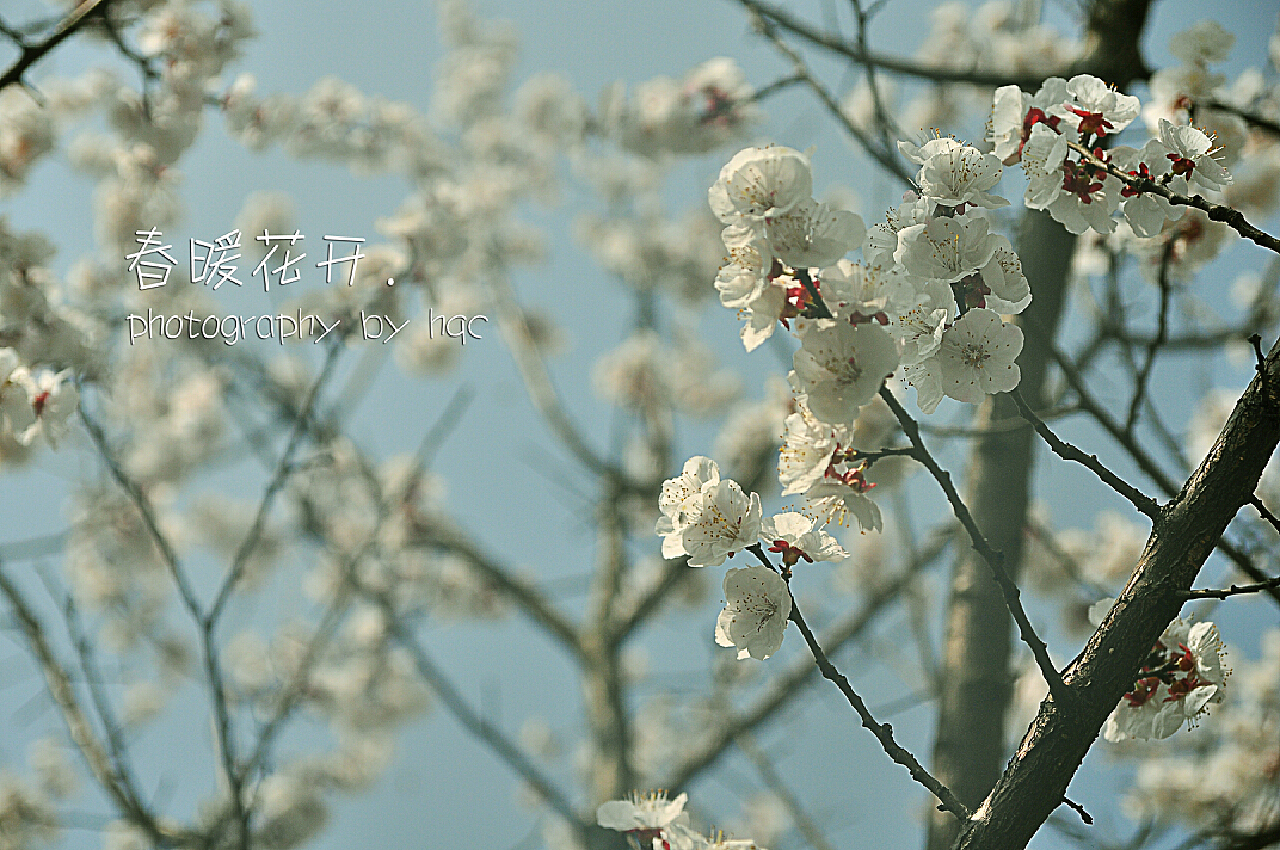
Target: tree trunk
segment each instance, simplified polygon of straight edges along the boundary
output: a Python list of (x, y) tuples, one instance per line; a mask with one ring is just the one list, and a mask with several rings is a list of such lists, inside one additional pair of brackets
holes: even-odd
[[(1006, 756), (1004, 721), (1014, 682), (1009, 669), (1011, 620), (1001, 592), (982, 556), (967, 546), (953, 568), (939, 695), (939, 714), (933, 754), (933, 772), (969, 809), (976, 809), (998, 779)], [(976, 441), (970, 461), (966, 502), (991, 545), (1004, 553), (1005, 567), (1016, 581), (1022, 557), (1023, 532), (1029, 503), (1035, 435), (1030, 426), (1001, 430), (1001, 423), (1020, 421), (1017, 409), (1008, 393), (987, 397), (974, 423), (981, 429), (998, 426)], [(1026, 337), (1018, 362), (1021, 370), (1020, 389), (1029, 403), (1039, 406), (1048, 360), (1047, 340), (1054, 339), (1061, 314), (1075, 239), (1044, 212), (1027, 213), (1017, 247), (1035, 298), (1020, 319)], [(945, 850), (955, 838), (960, 823), (951, 814), (935, 811), (930, 820), (928, 850)]]

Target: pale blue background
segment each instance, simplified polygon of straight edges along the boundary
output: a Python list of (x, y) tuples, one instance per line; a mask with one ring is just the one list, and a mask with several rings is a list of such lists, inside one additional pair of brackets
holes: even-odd
[[(387, 370), (347, 430), (364, 446), (384, 454), (411, 450), (460, 382), (477, 388), (477, 399), (443, 450), (438, 467), (451, 481), (451, 504), (488, 547), (542, 579), (583, 574), (591, 565), (592, 539), (577, 502), (556, 479), (590, 487), (541, 426), (529, 424), (531, 412), (509, 358), (497, 338), (469, 346), (461, 373), (445, 382), (412, 382)], [(513, 19), (522, 40), (521, 79), (538, 70), (561, 70), (589, 100), (614, 79), (638, 82), (659, 74), (675, 76), (708, 57), (731, 54), (758, 87), (788, 72), (766, 43), (750, 37), (743, 9), (724, 1), (634, 3), (602, 2), (480, 3), (479, 15)], [(320, 848), (515, 847), (531, 832), (532, 817), (513, 803), (516, 785), (509, 771), (440, 710), (401, 735), (396, 761), (371, 794), (337, 801)], [(259, 35), (238, 67), (254, 71), (261, 92), (304, 93), (322, 76), (335, 75), (367, 93), (410, 102), (426, 112), (431, 70), (442, 53), (430, 5), (273, 2), (253, 9)], [(884, 757), (835, 693), (820, 687), (807, 709), (760, 736), (837, 847), (915, 848), (919, 842), (917, 812), (925, 797)], [(187, 217), (172, 234), (207, 239), (228, 230), (246, 195), (257, 189), (281, 189), (295, 196), (304, 234), (340, 233), (378, 239), (373, 222), (396, 208), (406, 189), (398, 177), (355, 178), (339, 166), (293, 162), (279, 152), (253, 155), (227, 139), (219, 116), (210, 111), (201, 141), (182, 161)], [(548, 228), (552, 254), (546, 267), (521, 272), (515, 281), (525, 299), (557, 312), (575, 347), (555, 365), (557, 383), (599, 448), (608, 445), (609, 413), (587, 391), (591, 362), (625, 332), (632, 311), (622, 292), (573, 245), (565, 213), (595, 202), (570, 187), (560, 210), (530, 210), (529, 218)], [(433, 626), (423, 637), (470, 699), (514, 734), (524, 717), (538, 712), (560, 731), (574, 729), (580, 694), (560, 651), (514, 618), (499, 626)], [(851, 185), (862, 198), (861, 214), (870, 223), (897, 193), (840, 139), (819, 104), (799, 92), (771, 100), (758, 139), (804, 148), (815, 145), (816, 188)], [(0, 204), (15, 229), (46, 229), (61, 247), (59, 271), (91, 244), (90, 183), (48, 162), (37, 170), (25, 192)], [(0, 517), (0, 542), (64, 529), (64, 481), (91, 472), (72, 456), (44, 454), (27, 471), (0, 479), (6, 509)], [(208, 730), (167, 721), (137, 742), (149, 786), (184, 810), (208, 788)], [(1154, 6), (1147, 56), (1157, 66), (1168, 62), (1167, 36), (1212, 11), (1239, 38), (1228, 70), (1262, 61), (1276, 12), (1240, 4), (1216, 9), (1182, 0)], [(27, 740), (55, 727), (53, 712), (36, 709), (43, 687), (15, 644), (0, 641), (0, 760), (21, 762)], [(696, 614), (669, 614), (644, 636), (652, 670), (665, 672), (673, 689), (701, 688), (717, 606), (711, 601)], [(1081, 472), (1059, 474), (1057, 490), (1041, 489), (1062, 526), (1090, 526), (1093, 509), (1120, 504)], [(758, 787), (749, 764), (734, 758), (726, 770), (691, 790), (700, 810), (722, 825), (737, 815), (736, 797)], [(925, 33), (925, 3), (891, 0), (873, 27), (873, 46), (906, 54)], [(746, 391), (756, 394), (764, 373), (778, 370), (774, 357), (743, 357), (731, 314), (709, 307), (702, 323), (717, 351), (746, 369)], [(680, 169), (669, 193), (674, 213), (699, 202), (724, 157), (716, 154)], [(74, 72), (111, 54), (106, 47), (76, 42), (39, 66), (36, 75)], [(1094, 754), (1070, 793), (1098, 815), (1114, 802), (1114, 783), (1085, 781), (1100, 760)], [(899, 734), (927, 757), (929, 711), (919, 708), (892, 718)], [(857, 683), (881, 678), (873, 660), (852, 652), (843, 663)], [(1275, 617), (1258, 602), (1237, 602), (1246, 646), (1260, 614)], [(679, 449), (686, 454), (710, 452), (711, 431), (694, 426)], [(927, 517), (938, 511), (938, 496), (917, 480), (912, 490)], [(1071, 432), (1105, 457), (1114, 452), (1092, 429)], [(70, 832), (69, 847), (97, 846), (94, 830)], [(1260, 252), (1245, 250), (1228, 269), (1261, 264)], [(816, 66), (833, 85), (843, 79), (839, 67), (822, 60)], [(831, 4), (794, 4), (815, 19)], [(252, 313), (249, 302), (227, 300), (227, 312)], [(799, 658), (798, 641), (790, 640), (779, 660)], [(203, 695), (190, 690), (182, 699), (203, 711)], [(874, 689), (867, 695), (873, 707), (892, 698)], [(1103, 823), (1127, 831), (1131, 826), (1114, 814)], [(104, 809), (88, 796), (82, 802), (89, 816)], [(520, 459), (499, 465), (495, 449)], [(1048, 14), (1061, 21), (1064, 8), (1054, 4)], [(238, 613), (232, 623), (250, 623), (251, 613)], [(899, 615), (881, 627), (905, 628)], [(1060, 843), (1044, 832), (1037, 846)], [(951, 451), (951, 466), (960, 470), (960, 453)]]

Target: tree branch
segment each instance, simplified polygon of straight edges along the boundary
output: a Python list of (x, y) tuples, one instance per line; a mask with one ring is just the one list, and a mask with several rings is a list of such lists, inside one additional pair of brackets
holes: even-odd
[(1280, 388), (1280, 348), (1278, 344), (1267, 357), (1266, 369), (1246, 389), (1208, 456), (1155, 522), (1141, 561), (1108, 616), (1067, 670), (1065, 682), (1077, 699), (1069, 712), (1055, 700), (1046, 700), (1004, 775), (959, 837), (956, 850), (1022, 848), (1062, 799), (1068, 785), (1105, 720), (1127, 690), (1152, 644), (1185, 603), (1185, 594), (1229, 522), (1248, 499), (1280, 439), (1280, 399), (1273, 390), (1264, 394), (1262, 384)]
[(1081, 155), (1082, 161), (1104, 170), (1128, 186), (1141, 192), (1149, 192), (1165, 199), (1172, 204), (1192, 207), (1205, 213), (1211, 220), (1225, 223), (1242, 236), (1280, 255), (1280, 240), (1249, 223), (1241, 212), (1231, 207), (1209, 202), (1199, 195), (1186, 196), (1172, 191), (1154, 179), (1129, 174), (1110, 162), (1104, 161), (1087, 148), (1076, 142), (1068, 141), (1068, 147)]
[(1016, 388), (1010, 394), (1024, 418), (1029, 422), (1055, 453), (1065, 460), (1081, 464), (1091, 471), (1102, 481), (1133, 504), (1141, 513), (1153, 519), (1159, 514), (1159, 507), (1157, 503), (1111, 471), (1094, 455), (1087, 455), (1077, 447), (1060, 439), (1048, 427), (1029, 407)]
[(1070, 695), (1063, 685), (1062, 677), (1054, 667), (1045, 644), (1036, 633), (1020, 601), (1020, 591), (1005, 569), (1001, 554), (993, 549), (980, 531), (956, 489), (949, 474), (940, 466), (928, 451), (920, 436), (918, 425), (886, 387), (881, 386), (880, 395), (894, 413), (912, 445), (917, 449), (917, 458), (928, 470), (941, 487), (957, 518), (969, 534), (972, 544), (988, 564), (1001, 590), (1010, 613), (1018, 627), (1021, 638), (1031, 650), (1034, 658), (1054, 697), (1063, 705), (1069, 705)]
[(21, 57), (0, 76), (0, 90), (14, 83), (24, 83), (24, 76), (31, 67), (65, 40), (82, 28), (93, 15), (104, 12), (114, 0), (84, 0), (77, 4), (59, 24), (53, 33), (37, 44), (31, 45), (22, 44)]
[(970, 813), (951, 791), (928, 772), (911, 753), (895, 741), (890, 723), (878, 723), (846, 677), (837, 670), (828, 658), (804, 619), (794, 598), (789, 619), (795, 624), (802, 634), (822, 675), (837, 686), (860, 717), (862, 723), (877, 739), (893, 761), (907, 768), (913, 779), (934, 794), (941, 802), (941, 807), (962, 820), (970, 818)]

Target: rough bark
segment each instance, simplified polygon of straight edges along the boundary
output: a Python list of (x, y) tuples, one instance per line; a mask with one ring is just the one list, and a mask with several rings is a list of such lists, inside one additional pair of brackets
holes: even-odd
[(960, 850), (1023, 848), (1051, 812), (1061, 803), (1067, 787), (1110, 712), (1132, 685), (1146, 653), (1186, 601), (1184, 595), (1225, 529), (1240, 507), (1248, 502), (1280, 438), (1280, 343), (1276, 344), (1234, 409), (1216, 444), (1176, 498), (1162, 508), (1136, 570), (1109, 615), (1064, 674), (1073, 704), (1065, 707), (1047, 699), (1009, 765), (988, 798), (964, 826), (954, 846)]

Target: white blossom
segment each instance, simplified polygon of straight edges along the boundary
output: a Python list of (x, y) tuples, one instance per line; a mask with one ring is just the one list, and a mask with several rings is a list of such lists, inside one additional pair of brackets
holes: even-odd
[(738, 483), (731, 480), (723, 480), (717, 483), (703, 485), (701, 509), (696, 519), (683, 529), (680, 539), (684, 552), (690, 556), (689, 566), (719, 566), (729, 556), (757, 542), (762, 516), (760, 499), (757, 493), (745, 494)]
[(1180, 160), (1174, 163), (1172, 170), (1180, 175), (1179, 166), (1185, 163), (1192, 183), (1205, 189), (1216, 190), (1231, 182), (1231, 176), (1213, 156), (1213, 142), (1203, 131), (1189, 125), (1176, 126), (1161, 118), (1159, 125), (1159, 138)]
[(1169, 737), (1186, 723), (1193, 725), (1197, 717), (1207, 712), (1208, 703), (1221, 701), (1226, 674), (1222, 665), (1223, 645), (1213, 622), (1200, 622), (1189, 626), (1180, 618), (1175, 618), (1157, 641), (1133, 688), (1113, 711), (1102, 730), (1108, 741), (1116, 742), (1131, 738), (1160, 739)]
[(791, 596), (784, 580), (774, 570), (758, 565), (746, 568), (728, 570), (724, 580), (725, 607), (717, 621), (714, 638), (720, 646), (737, 646), (739, 659), (751, 658), (764, 659), (774, 654), (780, 647), (792, 606)]
[(793, 358), (798, 385), (806, 393), (809, 407), (819, 419), (837, 424), (854, 422), (860, 407), (871, 400), (886, 377), (896, 369), (898, 364), (897, 349), (892, 337), (878, 324), (851, 324), (847, 322), (811, 323), (802, 334), (802, 343)]
[(1206, 19), (1197, 22), (1190, 28), (1177, 32), (1170, 38), (1169, 47), (1170, 53), (1183, 62), (1201, 64), (1224, 61), (1228, 58), (1236, 37), (1214, 20)]
[(1016, 325), (1003, 322), (998, 314), (988, 309), (971, 309), (946, 332), (936, 357), (941, 369), (942, 389), (947, 396), (970, 403), (980, 402), (985, 395), (1008, 391), (1016, 387), (1020, 379), (1020, 370), (1014, 360), (1023, 347), (1023, 333)]
[(709, 200), (712, 211), (726, 224), (731, 224), (739, 217), (757, 220), (783, 215), (812, 196), (812, 175), (809, 156), (790, 148), (772, 146), (764, 148), (746, 148), (734, 156), (721, 170), (719, 178), (709, 191)]
[(866, 230), (860, 215), (846, 210), (833, 210), (826, 204), (806, 199), (796, 204), (787, 212), (766, 217), (766, 230), (772, 249), (780, 260), (797, 269), (829, 265), (862, 246), (865, 240)]
[(729, 253), (728, 261), (720, 268), (715, 284), (722, 305), (731, 308), (747, 308), (762, 295), (766, 287), (770, 284), (769, 275), (773, 265), (773, 248), (761, 229), (737, 223), (726, 227), (722, 235), (723, 242)]
[(664, 790), (647, 794), (634, 793), (625, 799), (608, 801), (600, 805), (597, 810), (597, 822), (599, 826), (623, 832), (660, 830), (670, 825), (688, 819), (683, 810), (688, 798), (687, 793), (682, 793), (673, 799), (668, 800)]
[(917, 283), (912, 290), (912, 298), (895, 309), (890, 308), (888, 329), (898, 343), (900, 360), (903, 365), (911, 366), (932, 355), (941, 343), (944, 332), (958, 312), (955, 298), (950, 285), (938, 280), (930, 280)]
[(990, 209), (1008, 205), (1008, 200), (988, 192), (999, 182), (1003, 169), (999, 159), (948, 137), (938, 137), (917, 148), (909, 142), (899, 142), (899, 150), (909, 159), (921, 165), (917, 180), (921, 188), (922, 196), (933, 204), (954, 207), (967, 204)]
[(988, 263), (999, 244), (995, 234), (988, 233), (989, 222), (984, 216), (967, 215), (935, 218), (926, 223), (905, 228), (898, 233), (898, 248), (893, 257), (911, 274), (924, 279), (953, 283), (980, 269)]
[(840, 561), (849, 555), (830, 534), (812, 517), (796, 511), (787, 511), (762, 520), (761, 537), (768, 545), (768, 551), (781, 553), (785, 563), (792, 565), (802, 559), (807, 562), (818, 561)]

